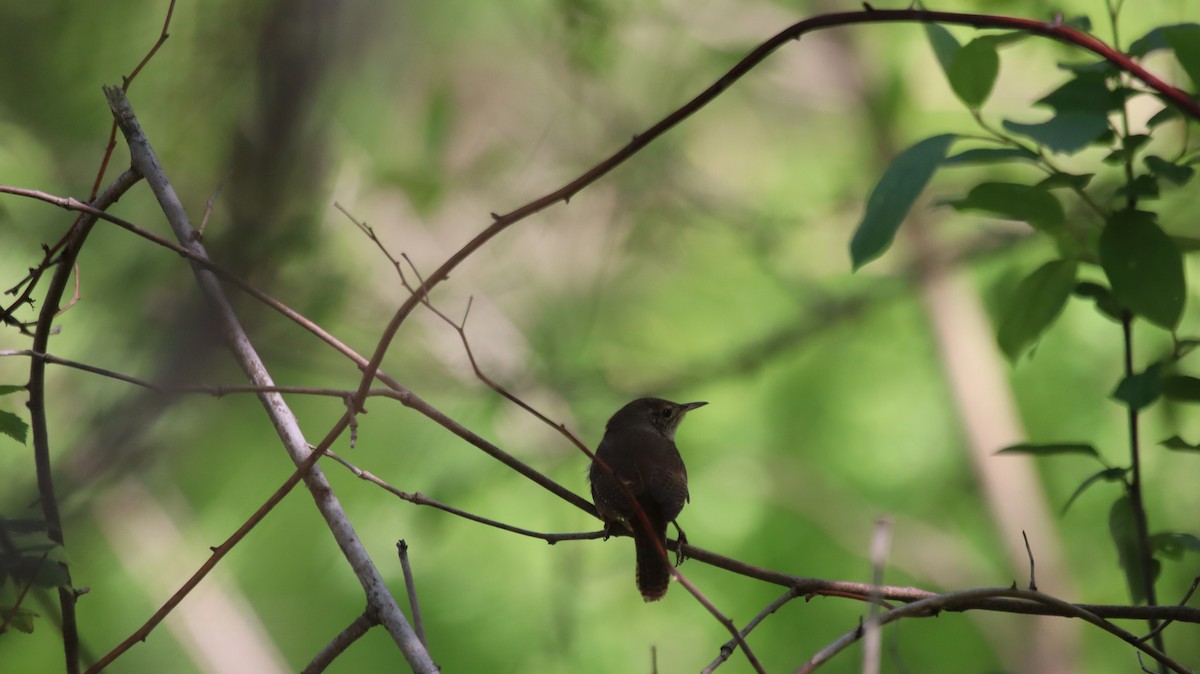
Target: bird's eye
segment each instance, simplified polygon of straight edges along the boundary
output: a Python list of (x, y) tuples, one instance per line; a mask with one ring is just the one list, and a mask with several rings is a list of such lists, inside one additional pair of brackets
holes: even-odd
[(660, 410), (659, 415), (664, 419), (669, 419), (673, 414), (672, 408), (664, 408)]

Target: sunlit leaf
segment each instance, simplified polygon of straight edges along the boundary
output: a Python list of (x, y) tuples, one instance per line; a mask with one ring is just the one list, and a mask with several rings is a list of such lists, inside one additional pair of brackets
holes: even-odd
[(985, 41), (974, 40), (961, 48), (956, 52), (946, 72), (953, 91), (964, 104), (973, 109), (978, 109), (985, 103), (993, 88), (999, 69), (999, 58), (994, 46)]
[(940, 163), (945, 157), (950, 145), (959, 137), (951, 133), (926, 139), (905, 150), (892, 161), (869, 196), (863, 218), (857, 227), (850, 246), (853, 266), (855, 270), (881, 255), (890, 246), (899, 227)]
[(1075, 285), (1076, 263), (1072, 261), (1056, 260), (1047, 263), (1032, 273), (1021, 282), (1010, 299), (999, 324), (997, 339), (1002, 350), (1009, 359), (1015, 361), (1028, 347), (1032, 345), (1060, 314)]
[(1182, 255), (1171, 239), (1154, 223), (1154, 214), (1141, 211), (1124, 210), (1115, 212), (1110, 218), (1100, 238), (1099, 246), (1101, 263), (1117, 300), (1136, 314), (1168, 330), (1174, 329), (1182, 316), (1186, 294)]

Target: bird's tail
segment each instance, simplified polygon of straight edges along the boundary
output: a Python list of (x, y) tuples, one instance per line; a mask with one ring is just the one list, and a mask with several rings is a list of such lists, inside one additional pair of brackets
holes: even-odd
[[(659, 547), (637, 519), (632, 521), (636, 554), (636, 582), (639, 590), (646, 602), (659, 600), (666, 594), (671, 575), (668, 559), (659, 551)], [(666, 527), (665, 523), (659, 528), (655, 522), (655, 532), (659, 542), (663, 543), (665, 551)]]

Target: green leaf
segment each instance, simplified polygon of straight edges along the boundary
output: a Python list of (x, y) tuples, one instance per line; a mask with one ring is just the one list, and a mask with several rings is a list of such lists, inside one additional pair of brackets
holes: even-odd
[(1163, 378), (1162, 388), (1163, 396), (1174, 401), (1200, 403), (1200, 378), (1181, 375), (1174, 375)]
[(964, 199), (948, 201), (957, 210), (980, 210), (1001, 218), (1027, 222), (1035, 228), (1044, 231), (1062, 223), (1065, 217), (1062, 206), (1055, 196), (1046, 189), (1014, 183), (986, 182), (975, 186)]
[(1190, 534), (1175, 532), (1166, 532), (1150, 535), (1149, 540), (1150, 544), (1154, 550), (1162, 553), (1172, 559), (1180, 560), (1185, 552), (1200, 553), (1200, 538)]
[(1015, 361), (1053, 322), (1061, 312), (1075, 284), (1076, 263), (1072, 261), (1057, 260), (1046, 263), (1023, 280), (1018, 286), (1000, 321), (997, 338), (1001, 349), (1010, 361)]
[(1084, 112), (1103, 115), (1121, 108), (1124, 96), (1119, 92), (1109, 89), (1107, 77), (1101, 75), (1079, 74), (1040, 100), (1035, 104), (1049, 106), (1057, 112)]
[(1177, 107), (1172, 104), (1166, 106), (1148, 119), (1146, 123), (1149, 128), (1153, 128), (1164, 123), (1172, 120), (1181, 118), (1182, 114)]
[(999, 58), (994, 46), (988, 42), (976, 39), (961, 48), (955, 54), (949, 66), (945, 69), (952, 88), (960, 100), (971, 109), (978, 109), (985, 103), (993, 88), (999, 69)]
[(1186, 184), (1193, 177), (1195, 170), (1191, 167), (1174, 163), (1155, 155), (1149, 155), (1142, 160), (1149, 170), (1155, 175), (1169, 181), (1177, 186)]
[(944, 73), (948, 73), (956, 54), (961, 49), (957, 39), (944, 26), (934, 23), (924, 23), (923, 27), (937, 59)]
[(1154, 223), (1154, 213), (1132, 210), (1121, 210), (1111, 215), (1100, 238), (1099, 244), (1101, 264), (1107, 276), (1117, 300), (1136, 314), (1167, 330), (1173, 330), (1182, 316), (1186, 294), (1182, 254), (1171, 239)]
[(1123, 138), (1120, 147), (1112, 151), (1102, 160), (1106, 163), (1113, 165), (1119, 165), (1123, 164), (1127, 161), (1132, 161), (1149, 140), (1149, 136), (1144, 134), (1135, 134)]
[(1195, 86), (1200, 87), (1200, 25), (1181, 25), (1170, 27), (1164, 30), (1165, 40), (1174, 52), (1176, 58)]
[(1099, 481), (1117, 482), (1123, 480), (1125, 475), (1130, 471), (1126, 468), (1107, 468), (1096, 473), (1090, 476), (1086, 479), (1077, 487), (1063, 507), (1062, 514), (1065, 514), (1073, 503), (1087, 488)]
[(1129, 48), (1129, 56), (1140, 58), (1155, 51), (1169, 48), (1167, 33), (1178, 29), (1189, 29), (1200, 28), (1200, 24), (1192, 23), (1184, 23), (1157, 27), (1150, 31), (1144, 36), (1134, 41)]
[(1200, 451), (1200, 443), (1190, 443), (1177, 435), (1158, 443), (1167, 448), (1176, 451)]
[(1023, 148), (974, 148), (951, 156), (942, 161), (942, 166), (949, 167), (968, 165), (985, 165), (1013, 161), (1035, 161), (1039, 158), (1037, 154)]
[[(1146, 600), (1146, 583), (1141, 550), (1139, 546), (1134, 511), (1133, 507), (1128, 495), (1122, 495), (1114, 504), (1110, 512), (1109, 521), (1110, 533), (1117, 550), (1120, 566), (1124, 570), (1131, 598), (1134, 604), (1140, 604)], [(1150, 559), (1155, 568), (1151, 569), (1150, 578), (1157, 576), (1158, 565), (1157, 560)]]
[(1114, 391), (1112, 397), (1135, 411), (1141, 410), (1158, 400), (1162, 393), (1161, 363), (1154, 363), (1144, 371), (1123, 378)]
[(1077, 284), (1073, 293), (1078, 297), (1094, 300), (1098, 311), (1104, 315), (1119, 323), (1122, 322), (1122, 314), (1124, 310), (1116, 301), (1107, 287), (1091, 282), (1085, 281)]
[(1107, 115), (1085, 112), (1061, 112), (1046, 122), (1030, 124), (1003, 120), (1002, 124), (1007, 130), (1030, 138), (1054, 152), (1072, 154), (1081, 150), (1104, 135), (1109, 130)]
[(1179, 250), (1184, 253), (1190, 253), (1200, 251), (1200, 238), (1179, 236), (1177, 235), (1170, 235), (1171, 239)]
[(850, 247), (853, 266), (855, 270), (881, 255), (890, 246), (901, 223), (945, 156), (950, 146), (958, 137), (952, 134), (945, 134), (926, 139), (905, 150), (892, 161), (869, 196), (863, 218), (856, 229)]
[(26, 443), (29, 425), (16, 415), (6, 411), (0, 410), (0, 434), (7, 435), (22, 444)]
[(8, 608), (4, 608), (4, 614), (8, 619), (10, 625), (22, 633), (31, 634), (34, 630), (35, 619), (40, 615), (33, 611), (21, 606), (22, 607)]
[(1136, 177), (1132, 182), (1122, 186), (1115, 191), (1116, 196), (1122, 196), (1131, 194), (1139, 199), (1153, 199), (1159, 196), (1158, 180), (1153, 176), (1148, 174), (1144, 174)]
[(1073, 174), (1061, 172), (1055, 172), (1035, 185), (1036, 187), (1045, 189), (1066, 188), (1080, 190), (1086, 187), (1094, 176), (1092, 173), (1082, 174)]
[(8, 385), (0, 385), (0, 395), (7, 395), (12, 393), (26, 390), (26, 386)]
[(1037, 456), (1047, 456), (1069, 454), (1080, 454), (1100, 458), (1097, 451), (1091, 444), (1074, 443), (1040, 444), (1021, 443), (1006, 447), (996, 452), (997, 455), (1008, 454), (1029, 454)]

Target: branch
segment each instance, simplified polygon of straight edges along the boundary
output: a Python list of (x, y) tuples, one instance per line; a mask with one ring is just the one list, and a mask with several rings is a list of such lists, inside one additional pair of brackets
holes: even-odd
[[(1135, 635), (1080, 607), (1037, 591), (1014, 588), (981, 588), (935, 596), (894, 609), (881, 616), (880, 624), (886, 624), (904, 617), (919, 617), (936, 616), (941, 610), (955, 610), (963, 604), (975, 603), (981, 600), (1008, 597), (1039, 603), (1062, 612), (1067, 617), (1080, 618), (1107, 631), (1152, 657), (1165, 666), (1180, 674), (1192, 674), (1192, 672), (1157, 649), (1141, 642)], [(816, 669), (863, 636), (863, 630), (860, 626), (848, 632), (814, 656), (797, 670), (797, 674), (806, 674)]]
[(373, 627), (379, 624), (378, 620), (372, 617), (370, 610), (359, 616), (323, 648), (302, 671), (302, 674), (318, 674), (325, 671), (327, 667), (351, 645), (365, 634)]
[[(438, 670), (405, 618), (343, 511), (323, 473), (318, 467), (309, 465), (338, 437), (345, 426), (332, 430), (315, 451), (311, 451), (292, 413), (279, 393), (260, 393), (259, 397), (294, 463), (306, 468), (302, 476), (317, 506), (364, 589), (367, 599), (415, 671), (433, 672)], [(121, 89), (108, 86), (105, 91), (114, 115), (128, 142), (134, 167), (149, 183), (179, 242), (197, 257), (207, 260), (207, 255), (149, 142)], [(252, 383), (257, 386), (274, 386), (271, 378), (241, 325), (216, 275), (193, 260), (192, 267), (198, 283), (215, 310), (233, 354)]]

